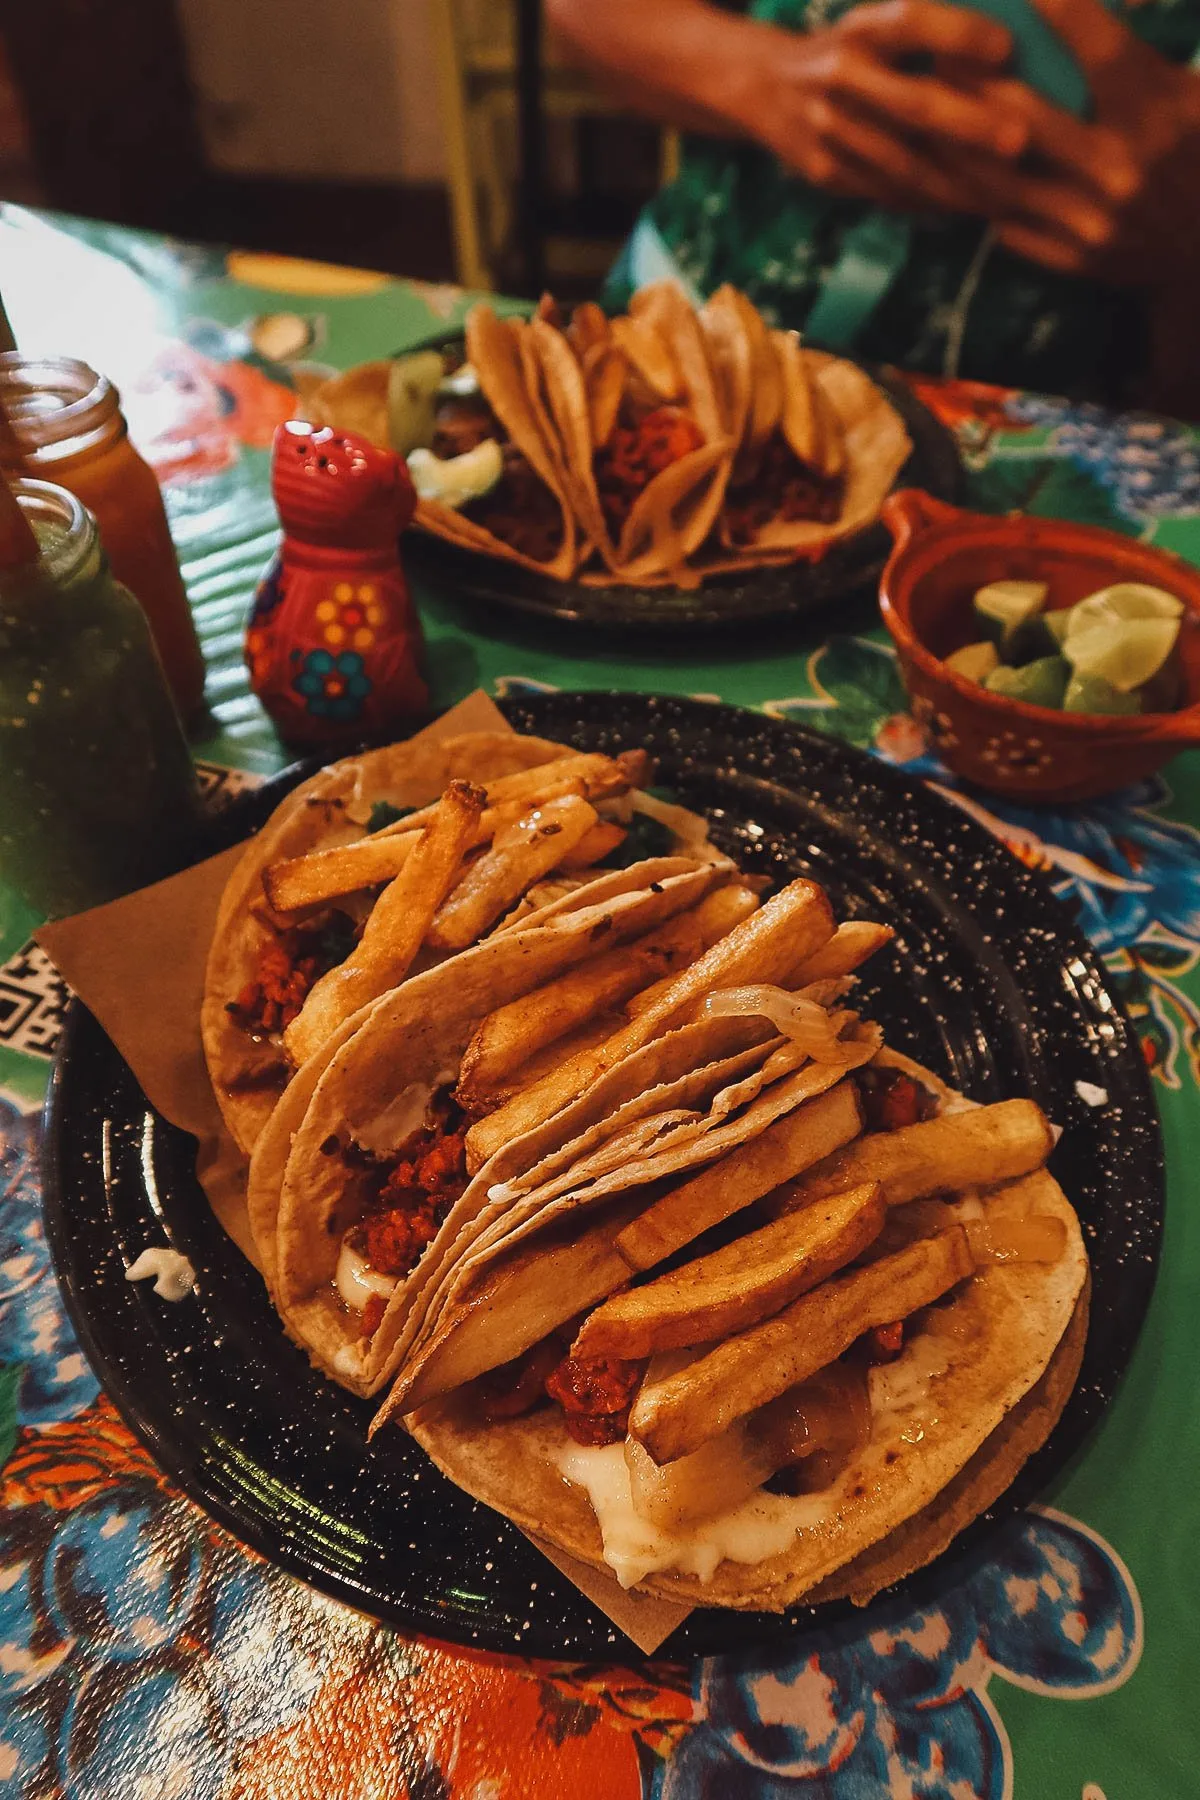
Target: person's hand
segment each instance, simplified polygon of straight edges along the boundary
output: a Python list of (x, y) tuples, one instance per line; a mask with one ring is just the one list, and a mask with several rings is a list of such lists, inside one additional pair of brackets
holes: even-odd
[(831, 27), (808, 35), (762, 29), (750, 81), (739, 84), (734, 106), (741, 126), (808, 181), (825, 189), (903, 208), (962, 209), (978, 197), (975, 189), (958, 179), (946, 145), (978, 153), (988, 168), (1019, 157), (1029, 141), (1023, 106), (986, 94), (973, 94), (933, 74), (911, 74), (899, 66), (919, 54), (980, 80), (999, 76), (1012, 52), (1007, 30), (979, 12), (933, 0), (876, 0), (854, 9)]
[(1041, 12), (1074, 52), (1092, 88), (1094, 121), (1084, 124), (1010, 80), (981, 82), (977, 97), (1021, 112), (1029, 128), (1029, 167), (1009, 170), (993, 159), (972, 159), (963, 176), (979, 183), (981, 206), (996, 222), (1001, 242), (1045, 267), (1117, 283), (1167, 288), (1200, 270), (1200, 248), (1193, 222), (1200, 181), (1200, 78), (1143, 44), (1096, 0), (1036, 0)]

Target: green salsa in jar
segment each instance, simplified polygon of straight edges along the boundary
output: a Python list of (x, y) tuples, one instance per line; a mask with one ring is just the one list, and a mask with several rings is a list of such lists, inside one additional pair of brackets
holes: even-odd
[(38, 543), (39, 559), (0, 569), (0, 880), (47, 917), (58, 917), (111, 899), (168, 873), (199, 817), (195, 771), (145, 616), (132, 594), (111, 576), (94, 520), (78, 500), (64, 489), (33, 480), (11, 485)]

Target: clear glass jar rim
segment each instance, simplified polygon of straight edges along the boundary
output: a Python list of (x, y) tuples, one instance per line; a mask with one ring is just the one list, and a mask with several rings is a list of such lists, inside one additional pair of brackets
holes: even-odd
[(31, 524), (57, 525), (65, 534), (58, 547), (42, 547), (42, 564), (53, 579), (66, 582), (92, 551), (96, 536), (96, 527), (91, 514), (73, 493), (57, 485), (29, 478), (20, 478), (9, 483), (22, 510)]
[[(0, 352), (0, 394), (9, 399), (10, 424), (25, 448), (45, 448), (89, 433), (119, 414), (119, 394), (112, 382), (79, 359), (64, 357), (27, 357), (18, 351)], [(24, 394), (50, 393), (64, 402), (48, 412), (15, 410), (10, 403)]]

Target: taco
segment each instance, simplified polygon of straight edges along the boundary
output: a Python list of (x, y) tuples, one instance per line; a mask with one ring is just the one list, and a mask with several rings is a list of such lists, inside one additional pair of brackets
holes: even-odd
[[(416, 1302), (423, 1289), (441, 1311), (440, 1283), (579, 1199), (589, 1207), (642, 1176), (645, 1165), (668, 1157), (680, 1167), (717, 1153), (697, 1140), (723, 1144), (831, 1086), (837, 1077), (827, 1069), (789, 1083), (789, 1059), (769, 1056), (774, 1032), (756, 1017), (704, 1020), (669, 1030), (722, 967), (733, 976), (773, 971), (829, 944), (832, 924), (821, 892), (805, 881), (763, 907), (729, 864), (658, 858), (625, 872), (629, 886), (619, 889), (616, 875), (595, 881), (572, 897), (513, 926), (387, 996), (330, 1055), (314, 1083), (312, 1066), (301, 1070), (256, 1149), (251, 1172), (251, 1215), (256, 1231), (272, 1238), (274, 1300), (290, 1330), (337, 1379), (370, 1392), (388, 1376), (428, 1321)], [(490, 1064), (530, 1070), (529, 1049), (567, 1066), (570, 1048), (598, 1024), (610, 1035), (617, 1017), (641, 1039), (641, 1053), (610, 1057), (605, 1072), (509, 1140), (482, 1168), (472, 1168), (466, 1144), (497, 1097), (471, 1053), (486, 1045)], [(518, 1000), (527, 1022), (523, 1038), (514, 1040), (505, 1021)], [(571, 1166), (590, 1188), (575, 1198), (564, 1193), (564, 1173)], [(845, 1066), (868, 1057), (871, 1046), (847, 1044), (839, 1054)], [(843, 1142), (830, 1119), (820, 1147)], [(580, 929), (595, 954), (579, 954)], [(849, 955), (861, 958), (861, 933)]]
[[(649, 776), (646, 757), (582, 755), (543, 740), (505, 732), (483, 732), (431, 743), (395, 745), (335, 763), (293, 791), (245, 850), (222, 895), (208, 961), (201, 1029), (210, 1077), (225, 1119), (238, 1144), (248, 1153), (291, 1077), (348, 1019), (407, 976), (476, 942), (529, 893), (542, 902), (582, 885), (605, 857), (620, 852), (634, 808), (633, 787)], [(625, 822), (602, 816), (616, 806)]]
[(357, 433), (404, 456), (418, 496), (414, 525), (456, 544), (564, 579), (573, 572), (579, 559), (578, 526), (564, 494), (548, 437), (548, 424), (536, 394), (526, 389), (519, 344), (528, 327), (519, 320), (498, 318), (488, 306), (475, 305), (464, 322), (465, 361), (448, 352), (426, 351), (365, 364), (301, 389), (301, 404), (311, 422)]
[(673, 283), (661, 283), (634, 296), (628, 317), (607, 322), (592, 307), (584, 335), (574, 322), (562, 331), (544, 314), (531, 321), (526, 383), (542, 392), (554, 428), (560, 478), (586, 534), (598, 550), (607, 571), (626, 580), (676, 577), (711, 529), (721, 502), (731, 450), (701, 329), (691, 306)]
[[(465, 355), (478, 380), (477, 391), (446, 395), (438, 401), (430, 447), (409, 452), (408, 464), (419, 494), (415, 525), (465, 547), (513, 561), (563, 580), (572, 574), (579, 560), (578, 531), (549, 439), (549, 427), (537, 393), (526, 385), (522, 355), (528, 327), (523, 321), (499, 318), (485, 305), (474, 306), (465, 324)], [(467, 476), (466, 490), (455, 491), (460, 473)], [(483, 479), (471, 481), (477, 465), (483, 469)]]
[(392, 1359), (398, 1373), (376, 1423), (398, 1415), (453, 1481), (545, 1541), (646, 1592), (695, 1603), (780, 1610), (812, 1591), (861, 1598), (932, 1556), (1003, 1488), (1052, 1427), (1073, 1385), (1087, 1319), (1087, 1261), (1076, 1214), (1044, 1166), (1054, 1135), (1032, 1101), (975, 1107), (880, 1042), (843, 1001), (847, 976), (811, 974), (849, 960), (836, 935), (801, 959), (802, 991), (769, 981), (712, 993), (692, 1022), (675, 1018), (564, 1110), (498, 1152), (478, 1178), (488, 1191), (470, 1234), (444, 1249)]
[[(743, 296), (726, 303), (746, 331), (754, 380), (718, 522), (717, 535), (729, 564), (817, 555), (836, 539), (864, 529), (877, 515), (911, 449), (902, 421), (883, 394), (857, 365), (804, 349), (795, 333), (768, 331)], [(724, 560), (714, 551), (708, 566), (715, 570)]]
[[(418, 1295), (451, 1251), (461, 1254), (487, 1210), (496, 1170), (470, 1175), (466, 1161), (467, 1104), (477, 1116), (487, 1101), (459, 1090), (464, 1054), (484, 1019), (519, 1000), (542, 1022), (541, 1035), (547, 1048), (614, 991), (614, 970), (626, 959), (639, 979), (699, 960), (735, 919), (751, 914), (758, 901), (728, 862), (679, 855), (653, 858), (607, 874), (535, 910), (448, 961), (409, 978), (299, 1073), (255, 1151), (251, 1172), (251, 1216), (257, 1233), (271, 1238), (272, 1294), (287, 1327), (322, 1367), (356, 1391), (373, 1392), (391, 1372)], [(538, 1141), (548, 1148), (556, 1141), (557, 1122), (551, 1120)]]

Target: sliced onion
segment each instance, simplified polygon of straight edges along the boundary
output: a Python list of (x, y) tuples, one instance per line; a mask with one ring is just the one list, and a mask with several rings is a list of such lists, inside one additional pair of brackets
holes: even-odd
[(813, 1060), (820, 1062), (837, 1062), (845, 1059), (846, 1049), (839, 1034), (858, 1017), (851, 1011), (830, 1013), (813, 999), (766, 983), (729, 989), (708, 995), (704, 1008), (710, 1016), (763, 1016)]
[(721, 854), (709, 841), (707, 823), (703, 818), (685, 808), (659, 799), (641, 790), (634, 790), (631, 796), (632, 810), (650, 817), (670, 831), (682, 850), (703, 860), (723, 861)]
[(1067, 1231), (1065, 1224), (1056, 1214), (1030, 1214), (1020, 1219), (969, 1222), (966, 1226), (967, 1236), (977, 1264), (1023, 1262), (1053, 1263), (1058, 1261), (1066, 1247)]

